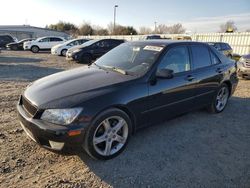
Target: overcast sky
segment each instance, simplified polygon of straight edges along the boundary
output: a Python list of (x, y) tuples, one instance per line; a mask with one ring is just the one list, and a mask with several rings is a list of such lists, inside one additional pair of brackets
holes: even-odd
[(122, 25), (128, 25), (133, 26), (138, 29), (140, 26), (154, 27), (155, 20), (159, 24), (165, 24), (170, 25), (176, 23), (182, 23), (186, 29), (192, 32), (218, 32), (220, 24), (224, 23), (229, 20), (233, 20), (240, 31), (245, 31), (246, 29), (250, 29), (250, 0), (174, 0), (107, 0), (103, 1), (99, 0), (2, 0), (1, 5), (1, 12), (0, 25), (19, 25), (28, 24), (34, 26), (43, 27), (49, 24), (55, 24), (60, 20), (75, 23), (73, 24), (80, 25), (84, 20), (94, 25), (99, 25), (106, 27), (109, 23), (113, 21), (113, 8), (115, 4), (120, 5), (117, 9), (117, 22)]

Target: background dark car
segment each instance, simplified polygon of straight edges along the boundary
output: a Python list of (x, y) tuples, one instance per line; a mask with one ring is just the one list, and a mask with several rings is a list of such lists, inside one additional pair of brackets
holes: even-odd
[(212, 46), (222, 53), (226, 56), (232, 59), (233, 57), (233, 50), (229, 44), (228, 43), (220, 42), (210, 42), (208, 43), (211, 47)]
[(120, 45), (103, 56), (89, 66), (85, 66), (48, 76), (32, 83), (23, 93), (17, 106), (22, 127), (33, 140), (46, 147), (56, 150), (62, 150), (65, 145), (81, 145), (89, 155), (94, 158), (106, 160), (114, 157), (123, 151), (132, 133), (143, 127), (157, 124), (184, 113), (201, 108), (206, 108), (213, 113), (219, 113), (224, 110), (229, 98), (234, 92), (238, 82), (235, 63), (205, 43), (193, 42), (179, 42), (164, 40), (129, 42)]
[(17, 42), (13, 42), (6, 45), (6, 48), (12, 50), (24, 50), (23, 45), (24, 42), (35, 40), (35, 38), (26, 38), (28, 39), (23, 39)]
[(82, 45), (77, 46), (69, 49), (66, 55), (66, 59), (69, 60), (84, 63), (88, 64), (92, 62), (94, 60), (100, 57), (112, 49), (125, 42), (124, 40), (112, 39), (103, 39), (99, 40), (92, 40), (87, 42)]
[(9, 43), (14, 42), (16, 41), (13, 39), (14, 38), (9, 35), (0, 35), (0, 48), (2, 48), (2, 49), (7, 47), (5, 46)]
[(146, 40), (158, 39), (162, 39), (160, 35), (150, 35), (146, 37)]

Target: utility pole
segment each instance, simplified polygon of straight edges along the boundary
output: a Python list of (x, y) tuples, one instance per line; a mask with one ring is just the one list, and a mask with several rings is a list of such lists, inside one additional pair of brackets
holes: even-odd
[(155, 26), (155, 35), (157, 32), (157, 22), (156, 21), (154, 22)]
[(116, 8), (118, 8), (118, 5), (115, 5), (114, 8), (114, 21), (113, 34), (115, 34), (116, 20)]

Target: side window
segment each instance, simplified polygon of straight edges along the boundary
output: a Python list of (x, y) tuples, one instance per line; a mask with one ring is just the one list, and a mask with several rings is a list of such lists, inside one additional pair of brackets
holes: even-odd
[(44, 38), (39, 41), (40, 42), (49, 42), (51, 40), (48, 38)]
[(221, 49), (223, 50), (227, 50), (228, 49), (226, 44), (225, 43), (221, 43)]
[(194, 45), (192, 46), (191, 47), (192, 53), (192, 57), (194, 68), (195, 69), (196, 69), (209, 66), (211, 65), (211, 61), (209, 52), (207, 47), (202, 45)]
[(111, 47), (115, 47), (121, 44), (123, 42), (119, 40), (114, 40), (112, 41), (111, 41), (110, 45)]
[(165, 55), (161, 61), (159, 65), (158, 69), (170, 69), (174, 71), (174, 73), (184, 72), (185, 71), (189, 71), (190, 69), (190, 64), (188, 48), (185, 46), (178, 46), (180, 47), (175, 47), (169, 50)]
[(62, 39), (60, 38), (53, 37), (51, 38), (50, 39), (51, 42), (55, 42), (62, 41)]
[(104, 48), (109, 47), (109, 42), (105, 40), (101, 41), (100, 41), (94, 45), (97, 46), (101, 48)]
[(226, 43), (227, 44), (225, 44), (228, 50), (231, 50), (232, 49), (230, 45)]
[(214, 46), (217, 50), (221, 50), (221, 47), (219, 43), (215, 43)]
[(217, 64), (221, 63), (219, 59), (214, 53), (210, 51), (211, 59), (213, 65), (216, 64)]

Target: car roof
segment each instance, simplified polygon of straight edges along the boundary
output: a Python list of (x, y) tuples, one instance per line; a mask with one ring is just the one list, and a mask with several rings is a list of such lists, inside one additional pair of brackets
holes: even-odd
[(186, 40), (188, 41), (184, 40), (181, 41), (177, 40), (168, 40), (162, 39), (159, 39), (155, 40), (150, 40), (136, 41), (130, 42), (133, 43), (144, 45), (151, 45), (162, 46), (166, 46), (172, 44), (207, 44), (203, 42), (190, 41)]

